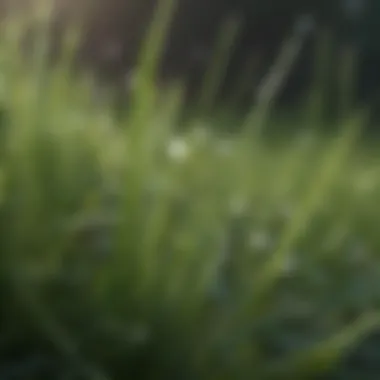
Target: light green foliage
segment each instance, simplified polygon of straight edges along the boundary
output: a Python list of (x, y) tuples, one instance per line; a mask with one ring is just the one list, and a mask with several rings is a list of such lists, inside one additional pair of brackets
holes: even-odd
[[(380, 156), (366, 151), (357, 141), (363, 121), (358, 114), (343, 120), (339, 133), (327, 138), (308, 129), (285, 141), (267, 141), (263, 135), (247, 133), (254, 118), (244, 121), (244, 130), (228, 137), (213, 131), (208, 120), (191, 119), (185, 131), (178, 132), (181, 86), (171, 88), (157, 99), (153, 80), (154, 66), (147, 52), (139, 74), (143, 83), (133, 98), (135, 111), (116, 121), (109, 107), (94, 104), (89, 81), (72, 80), (64, 64), (52, 70), (26, 66), (15, 48), (11, 28), (0, 43), (0, 92), (3, 111), (0, 170), (0, 262), (1, 302), (0, 378), (46, 379), (254, 379), (312, 378), (333, 367), (337, 360), (379, 324), (379, 244)], [(153, 34), (157, 39), (164, 29), (156, 28)]]

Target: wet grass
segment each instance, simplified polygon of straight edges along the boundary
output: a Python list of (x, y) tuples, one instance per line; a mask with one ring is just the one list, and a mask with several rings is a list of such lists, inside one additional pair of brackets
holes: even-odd
[[(346, 379), (356, 371), (377, 378), (370, 354), (350, 367), (339, 360), (349, 353), (359, 351), (362, 339), (376, 330), (379, 322), (379, 247), (380, 154), (376, 150), (368, 151), (359, 138), (364, 121), (360, 112), (343, 117), (335, 135), (327, 137), (306, 126), (293, 136), (276, 143), (263, 137), (254, 124), (263, 121), (263, 110), (253, 111), (242, 123), (241, 131), (230, 135), (220, 134), (201, 118), (187, 119), (187, 129), (180, 128), (181, 86), (172, 87), (157, 99), (151, 44), (144, 51), (133, 111), (123, 118), (115, 118), (110, 107), (94, 104), (90, 82), (73, 80), (65, 63), (50, 71), (39, 61), (28, 67), (17, 52), (15, 30), (10, 27), (0, 43), (0, 92), (3, 111), (0, 168), (0, 280), (1, 284), (0, 379), (122, 379), (126, 378), (215, 379), (309, 379), (336, 370)], [(152, 44), (158, 44), (164, 30), (154, 25)], [(171, 10), (164, 7), (160, 19), (167, 18)]]

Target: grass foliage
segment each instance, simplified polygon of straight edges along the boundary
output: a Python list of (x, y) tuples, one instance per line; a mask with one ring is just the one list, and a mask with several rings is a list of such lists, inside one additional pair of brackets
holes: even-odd
[[(340, 379), (377, 378), (375, 332), (379, 323), (379, 223), (380, 179), (379, 153), (366, 151), (358, 142), (363, 120), (358, 113), (342, 119), (338, 134), (326, 138), (309, 128), (283, 142), (268, 141), (255, 130), (254, 110), (243, 123), (242, 131), (228, 136), (215, 132), (204, 119), (191, 118), (185, 129), (179, 128), (182, 86), (171, 87), (161, 96), (153, 83), (159, 45), (165, 34), (162, 21), (154, 25), (143, 54), (129, 116), (115, 118), (110, 107), (93, 102), (91, 81), (72, 79), (69, 68), (70, 44), (61, 65), (47, 71), (43, 59), (43, 38), (35, 60), (27, 65), (16, 48), (20, 30), (13, 21), (3, 31), (0, 46), (1, 145), (0, 152), (0, 303), (0, 379), (179, 379), (300, 379), (323, 378)], [(172, 3), (166, 0), (158, 19), (169, 19)], [(352, 353), (358, 360), (348, 364), (340, 359)], [(371, 343), (359, 345), (371, 333)]]

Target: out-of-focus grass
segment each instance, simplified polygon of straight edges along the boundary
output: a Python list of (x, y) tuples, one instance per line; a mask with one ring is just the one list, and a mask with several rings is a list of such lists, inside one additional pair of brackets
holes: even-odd
[[(115, 120), (109, 107), (94, 104), (89, 82), (72, 80), (65, 64), (52, 70), (41, 69), (42, 61), (29, 68), (18, 53), (14, 29), (8, 28), (0, 43), (0, 91), (3, 110), (0, 171), (0, 278), (1, 284), (0, 379), (120, 379), (129, 378), (220, 379), (259, 379), (312, 378), (325, 373), (342, 356), (378, 325), (379, 214), (376, 209), (380, 198), (379, 153), (369, 153), (357, 143), (362, 121), (358, 113), (344, 119), (336, 136), (325, 137), (307, 128), (293, 137), (278, 143), (250, 133), (251, 114), (242, 131), (227, 137), (209, 129), (209, 121), (191, 119), (185, 133), (177, 131), (182, 87), (174, 87), (158, 97), (154, 86), (155, 56), (151, 47), (159, 44), (165, 30), (156, 25), (142, 57), (138, 89), (132, 100), (135, 107), (127, 117)], [(159, 19), (169, 17), (171, 3), (167, 1)]]

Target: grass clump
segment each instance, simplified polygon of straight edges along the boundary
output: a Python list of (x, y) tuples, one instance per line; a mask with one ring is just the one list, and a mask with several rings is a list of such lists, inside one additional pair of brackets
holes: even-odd
[[(27, 67), (15, 48), (13, 28), (0, 42), (0, 91), (3, 112), (0, 169), (0, 280), (1, 284), (0, 379), (165, 379), (273, 379), (322, 377), (337, 367), (336, 376), (354, 374), (358, 367), (347, 367), (340, 359), (356, 348), (359, 341), (378, 327), (378, 215), (376, 207), (380, 194), (377, 153), (367, 154), (357, 142), (362, 122), (360, 114), (344, 120), (339, 133), (331, 138), (305, 132), (283, 143), (268, 141), (251, 130), (252, 113), (241, 132), (230, 136), (220, 135), (201, 120), (190, 120), (188, 128), (179, 130), (182, 87), (172, 87), (157, 101), (157, 88), (153, 85), (155, 62), (149, 39), (138, 77), (140, 81), (129, 116), (115, 118), (110, 107), (93, 103), (90, 84), (72, 79), (65, 64), (48, 71), (39, 60), (34, 67)], [(151, 43), (157, 44), (166, 30), (156, 27)], [(167, 2), (160, 16), (167, 18), (172, 4)]]

